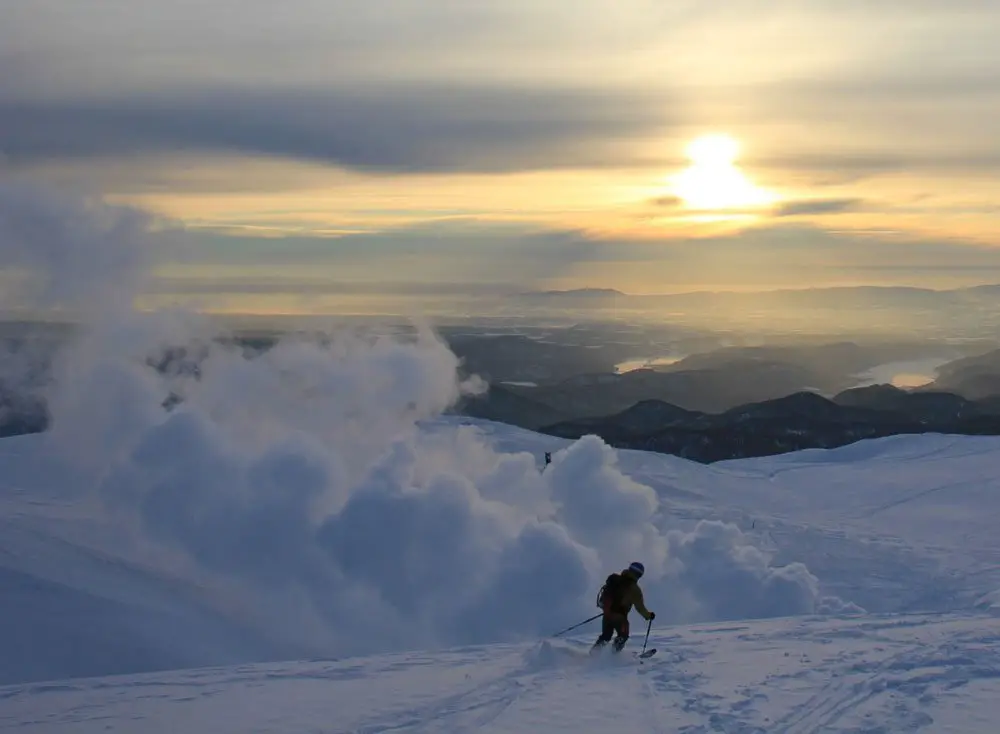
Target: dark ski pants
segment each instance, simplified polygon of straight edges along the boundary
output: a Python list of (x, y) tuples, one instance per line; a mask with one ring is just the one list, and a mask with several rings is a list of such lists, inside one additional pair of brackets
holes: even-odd
[(602, 632), (595, 645), (603, 645), (612, 640), (612, 636), (617, 635), (615, 642), (615, 647), (619, 649), (623, 647), (629, 636), (629, 624), (627, 615), (613, 614), (606, 613), (602, 618)]

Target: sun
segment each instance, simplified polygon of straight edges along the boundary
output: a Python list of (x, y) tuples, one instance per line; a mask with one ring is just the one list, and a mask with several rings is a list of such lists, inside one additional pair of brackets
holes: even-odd
[(740, 143), (731, 136), (723, 134), (708, 134), (699, 137), (688, 144), (685, 151), (691, 165), (672, 178), (672, 191), (688, 208), (702, 210), (739, 209), (751, 208), (770, 204), (776, 199), (771, 193), (754, 185), (735, 164), (740, 151)]
[(685, 151), (693, 166), (704, 167), (725, 167), (733, 165), (738, 155), (740, 148), (739, 143), (733, 138), (727, 135), (703, 135), (688, 144)]

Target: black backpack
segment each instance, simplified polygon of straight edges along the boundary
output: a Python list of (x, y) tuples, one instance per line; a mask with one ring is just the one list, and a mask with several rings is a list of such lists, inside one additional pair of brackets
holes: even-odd
[(601, 588), (598, 594), (596, 602), (598, 607), (602, 609), (613, 609), (621, 606), (622, 595), (628, 584), (627, 580), (618, 573), (612, 573), (607, 578), (605, 583)]

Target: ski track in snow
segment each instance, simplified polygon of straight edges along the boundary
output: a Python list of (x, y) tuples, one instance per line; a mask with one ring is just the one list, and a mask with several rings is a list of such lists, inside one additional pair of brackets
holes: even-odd
[(557, 641), (528, 645), (486, 646), (437, 653), (389, 655), (346, 661), (247, 666), (8, 687), (0, 689), (0, 730), (25, 734), (124, 731), (162, 732), (177, 731), (344, 734), (439, 734), (465, 732), (501, 734), (525, 731), (710, 734), (803, 734), (813, 732), (888, 734), (892, 732), (994, 732), (995, 726), (988, 713), (1000, 696), (1000, 633), (993, 618), (957, 615), (914, 615), (881, 618), (772, 620), (681, 628), (650, 638), (660, 652), (642, 663), (632, 655), (589, 657), (585, 640)]

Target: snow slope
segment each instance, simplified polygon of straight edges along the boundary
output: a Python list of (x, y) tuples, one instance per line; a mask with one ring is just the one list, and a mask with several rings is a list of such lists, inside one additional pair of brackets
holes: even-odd
[(379, 732), (570, 732), (577, 734), (672, 732), (784, 733), (801, 732), (931, 732), (971, 734), (994, 732), (1000, 685), (1000, 652), (996, 622), (965, 615), (912, 615), (845, 620), (799, 618), (658, 630), (652, 639), (660, 654), (641, 664), (633, 657), (587, 659), (584, 641), (470, 647), (435, 653), (390, 654), (359, 659), (240, 666), (0, 688), (0, 730), (27, 734), (86, 734), (111, 731), (159, 732), (375, 734)]
[[(704, 732), (994, 732), (1000, 689), (1000, 651), (996, 609), (998, 543), (990, 531), (998, 496), (992, 468), (1000, 464), (1000, 439), (926, 436), (885, 439), (842, 448), (706, 466), (642, 452), (615, 452), (620, 476), (654, 490), (657, 500), (649, 521), (666, 544), (664, 572), (644, 584), (651, 605), (661, 613), (650, 640), (660, 653), (641, 665), (632, 656), (592, 661), (582, 653), (597, 631), (592, 623), (578, 636), (551, 640), (517, 625), (483, 632), (497, 643), (455, 646), (455, 640), (390, 639), (395, 652), (380, 652), (375, 642), (341, 652), (283, 645), (270, 624), (255, 624), (242, 593), (226, 604), (224, 576), (201, 585), (188, 563), (165, 564), (162, 546), (132, 542), (103, 504), (63, 488), (70, 480), (44, 436), (0, 442), (2, 518), (0, 565), (5, 601), (0, 631), (7, 687), (0, 689), (0, 730), (29, 732), (438, 732), (443, 731)], [(420, 431), (430, 447), (459, 431), (495, 458), (525, 456), (536, 474), (559, 488), (558, 470), (581, 446), (497, 424), (438, 418), (421, 422)], [(592, 614), (585, 598), (546, 622), (549, 633)], [(586, 456), (597, 472), (608, 470), (600, 453)], [(554, 465), (541, 471), (541, 455), (554, 450)], [(77, 677), (142, 671), (160, 671), (106, 678)], [(631, 650), (640, 648), (642, 629), (636, 624)], [(298, 658), (313, 662), (270, 662)]]
[[(984, 599), (1000, 588), (1000, 549), (993, 530), (998, 495), (993, 467), (1000, 463), (1000, 439), (925, 436), (886, 439), (838, 449), (708, 466), (641, 452), (616, 452), (620, 477), (656, 492), (648, 523), (662, 566), (645, 581), (647, 597), (665, 625), (818, 613), (967, 611), (990, 605)], [(491, 625), (472, 618), (484, 601), (474, 598), (454, 621), (453, 634), (404, 635), (407, 621), (369, 618), (368, 637), (343, 645), (287, 636), (279, 615), (308, 614), (312, 601), (284, 595), (277, 621), (262, 618), (257, 603), (274, 590), (270, 585), (243, 585), (235, 574), (210, 573), (173, 546), (152, 541), (88, 496), (65, 491), (74, 478), (61, 469), (50, 441), (37, 435), (0, 442), (0, 578), (5, 594), (0, 683), (293, 658), (447, 647), (454, 644), (532, 639), (588, 615), (599, 578), (631, 558), (630, 551), (612, 555), (578, 591), (571, 587), (554, 609), (527, 614), (504, 594), (489, 590)], [(551, 483), (519, 491), (552, 492), (579, 479), (576, 472), (563, 481), (558, 473), (573, 459), (598, 472), (606, 458), (601, 452), (573, 457), (585, 447), (496, 424), (437, 419), (422, 423), (422, 435), (434, 446), (442, 436), (473, 430), (474, 446), (502, 463), (523, 456), (532, 474)], [(393, 563), (413, 562), (412, 553), (433, 552), (439, 539), (420, 532), (419, 543), (396, 546), (388, 536), (378, 545), (391, 565), (365, 569), (395, 580)], [(564, 528), (579, 524), (590, 530), (590, 515), (605, 512), (604, 506), (575, 508), (569, 497), (561, 520)], [(412, 594), (434, 614), (441, 608), (434, 591), (415, 588)], [(555, 451), (555, 463), (543, 473), (535, 468), (545, 450)], [(532, 563), (548, 563), (541, 546)], [(509, 500), (515, 507), (530, 501), (517, 495)], [(658, 560), (647, 555), (643, 559), (654, 569)]]
[[(395, 335), (332, 328), (321, 338), (292, 334), (261, 356), (215, 340), (221, 326), (203, 315), (171, 311), (141, 312), (133, 307), (172, 241), (139, 213), (33, 187), (0, 186), (0, 268), (30, 276), (0, 296), (15, 308), (74, 315), (82, 326), (56, 356), (51, 379), (40, 385), (31, 350), (0, 355), (0, 380), (9, 390), (41, 392), (52, 416), (50, 432), (0, 442), (0, 686), (0, 726), (5, 731), (269, 732), (506, 731), (867, 732), (996, 730), (996, 613), (1000, 596), (997, 471), (1000, 439), (921, 436), (707, 467), (666, 456), (614, 451), (594, 436), (569, 443), (494, 424), (441, 417), (459, 398), (482, 388), (430, 329)], [(646, 563), (645, 598), (658, 617), (653, 642), (662, 652), (642, 665), (628, 657), (593, 664), (575, 653), (596, 636), (593, 626), (571, 640), (541, 643), (547, 635), (591, 615), (600, 581), (634, 559)]]

